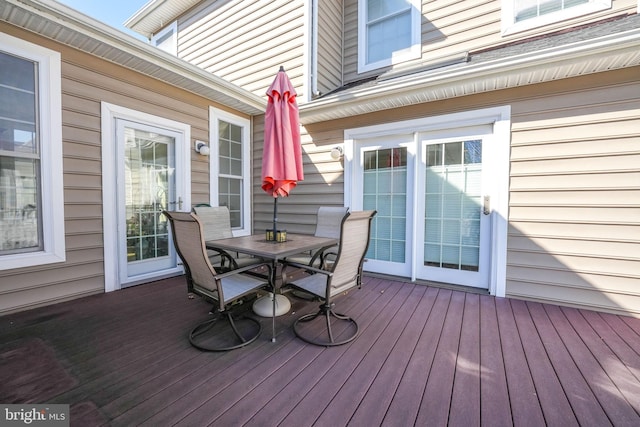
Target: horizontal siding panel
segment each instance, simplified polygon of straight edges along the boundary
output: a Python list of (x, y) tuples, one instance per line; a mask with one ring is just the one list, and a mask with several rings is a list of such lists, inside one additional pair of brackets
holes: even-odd
[(76, 203), (74, 204), (66, 202), (65, 205), (65, 217), (70, 220), (73, 219), (91, 218), (92, 219), (98, 218), (102, 218), (103, 210), (102, 203), (96, 203), (92, 204), (86, 203)]
[(579, 207), (528, 207), (512, 206), (510, 209), (510, 220), (519, 221), (528, 219), (545, 222), (569, 222), (567, 223), (581, 222), (622, 224), (626, 223), (640, 225), (640, 207), (636, 208), (616, 207), (614, 208), (595, 206), (587, 208)]
[(551, 142), (547, 141), (535, 143), (530, 145), (520, 144), (513, 144), (511, 151), (511, 158), (515, 161), (526, 159), (560, 158), (612, 156), (628, 154), (636, 154), (640, 152), (640, 142), (633, 136), (626, 138), (617, 138), (613, 137), (599, 138), (592, 140), (584, 140), (565, 142)]
[(67, 251), (70, 251), (78, 249), (91, 248), (98, 247), (103, 250), (103, 237), (101, 233), (99, 234), (79, 234), (73, 235), (69, 234), (65, 236), (66, 248)]
[(178, 48), (178, 56), (208, 71), (261, 96), (265, 93), (280, 65), (284, 65), (299, 95), (303, 97), (302, 61), (304, 49), (302, 49), (304, 17), (304, 2), (283, 0), (263, 3), (246, 0), (237, 2), (215, 2), (195, 8), (183, 17), (179, 23)]
[[(626, 118), (630, 119), (637, 118), (637, 98), (640, 94), (640, 89), (631, 87), (627, 84), (614, 84), (603, 87), (598, 85), (596, 88), (597, 76), (586, 76), (595, 81), (590, 80), (580, 92), (572, 92), (570, 96), (559, 96), (552, 99), (544, 97), (529, 99), (513, 117), (514, 121), (513, 126), (514, 130), (534, 126), (539, 127), (543, 123), (550, 126), (560, 124), (563, 118), (572, 117), (586, 117), (605, 119)], [(612, 104), (617, 105), (619, 110), (616, 114), (611, 112)], [(558, 92), (562, 92), (562, 87), (558, 87)]]
[(76, 188), (72, 189), (65, 186), (64, 193), (64, 197), (65, 203), (91, 203), (102, 204), (102, 192), (100, 188), (95, 189), (83, 188)]
[(6, 293), (2, 292), (4, 278), (0, 278), (0, 315), (2, 315), (57, 303), (81, 297), (104, 292), (104, 278), (99, 276), (85, 278), (58, 283), (54, 287), (34, 288), (14, 292)]
[(79, 174), (85, 174), (90, 175), (101, 171), (101, 163), (100, 159), (88, 159), (84, 158), (80, 159), (71, 157), (71, 155), (66, 155), (63, 159), (64, 170), (72, 173)]
[[(57, 269), (55, 277), (52, 277), (52, 272), (45, 268), (33, 268), (27, 272), (17, 273), (14, 275), (5, 274), (0, 279), (0, 300), (4, 300), (4, 295), (7, 295), (27, 289), (40, 289), (44, 292), (50, 292), (53, 296), (59, 289), (60, 285), (80, 279), (94, 277), (101, 277), (103, 274), (103, 268), (102, 261), (72, 264), (65, 263), (65, 266)], [(92, 289), (99, 287), (104, 288), (103, 284), (96, 284), (91, 285)], [(4, 286), (11, 281), (11, 286)], [(15, 279), (19, 276), (19, 280)]]
[(558, 223), (535, 221), (526, 222), (510, 221), (509, 231), (509, 235), (516, 236), (529, 236), (542, 238), (546, 237), (561, 238), (565, 238), (577, 240), (597, 240), (632, 242), (640, 242), (640, 227), (632, 224), (621, 224), (613, 225), (609, 224), (569, 223)]
[(551, 175), (542, 175), (534, 174), (515, 176), (511, 175), (510, 185), (511, 191), (567, 189), (579, 190), (600, 189), (609, 189), (632, 190), (637, 189), (640, 182), (640, 171), (632, 172), (611, 172), (589, 173), (576, 173), (571, 175), (562, 173)]
[(88, 218), (65, 220), (65, 232), (68, 234), (78, 234), (93, 233), (103, 235), (102, 224), (102, 217), (96, 218), (92, 218)]
[(102, 178), (99, 174), (83, 173), (65, 173), (64, 176), (65, 183), (65, 187), (71, 189), (102, 189), (102, 184), (101, 180)]
[(561, 191), (546, 191), (542, 192), (538, 191), (524, 192), (525, 191), (512, 192), (510, 198), (510, 204), (513, 206), (606, 206), (613, 207), (617, 206), (630, 207), (640, 207), (640, 185), (638, 190), (614, 191), (609, 190)]
[(561, 173), (569, 173), (574, 172), (583, 173), (608, 171), (606, 172), (627, 171), (635, 171), (640, 163), (640, 153), (638, 154), (598, 157), (587, 157), (546, 160), (520, 161), (513, 161), (511, 171), (513, 175), (532, 174)]
[[(613, 258), (581, 256), (551, 254), (543, 251), (538, 252), (510, 250), (508, 262), (510, 266), (526, 266), (534, 264), (540, 269), (561, 271), (568, 269), (574, 272), (608, 275), (612, 272), (625, 276), (634, 277), (640, 281), (640, 258), (632, 259), (617, 259), (615, 254)], [(630, 250), (636, 249), (640, 250), (637, 246), (628, 245)]]
[(524, 129), (513, 129), (517, 138), (512, 142), (516, 145), (535, 143), (542, 141), (550, 142), (557, 141), (572, 141), (576, 140), (577, 135), (582, 135), (586, 140), (602, 139), (606, 140), (615, 137), (632, 137), (637, 134), (638, 127), (640, 120), (609, 120), (588, 122), (589, 118), (584, 116), (583, 120), (588, 121), (581, 123), (568, 123), (553, 125), (548, 125), (544, 127)]
[(508, 297), (520, 298), (542, 302), (547, 302), (575, 307), (588, 308), (595, 310), (607, 311), (615, 313), (629, 313), (636, 316), (640, 315), (640, 298), (636, 293), (631, 295), (614, 293), (603, 294), (600, 290), (594, 289), (573, 289), (568, 294), (566, 290), (553, 284), (538, 284), (539, 292), (531, 292), (532, 288), (529, 281), (508, 280)]
[[(632, 296), (638, 294), (637, 289), (638, 277), (626, 277), (621, 275), (601, 274), (584, 273), (567, 270), (557, 270), (553, 269), (547, 270), (539, 267), (531, 268), (510, 265), (507, 279), (522, 282), (529, 281), (532, 285), (557, 286), (559, 288), (566, 287), (565, 291), (569, 295), (577, 289), (584, 289)], [(534, 290), (534, 286), (529, 289)]]
[[(621, 242), (609, 241), (577, 240), (557, 238), (547, 238), (527, 236), (508, 236), (508, 249), (521, 252), (526, 251), (534, 253), (545, 253), (553, 255), (560, 254), (569, 255), (590, 256), (596, 258), (616, 258), (640, 261), (640, 242)], [(640, 269), (638, 273), (640, 276)]]
[(86, 158), (93, 159), (101, 158), (101, 147), (98, 145), (89, 144), (85, 143), (76, 143), (64, 142), (63, 147), (63, 152), (68, 153), (73, 153), (73, 157), (80, 159)]

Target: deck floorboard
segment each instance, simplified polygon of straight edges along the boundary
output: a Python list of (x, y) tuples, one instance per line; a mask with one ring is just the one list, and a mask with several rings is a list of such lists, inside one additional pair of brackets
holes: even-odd
[[(242, 349), (220, 353), (201, 352), (188, 344), (187, 331), (207, 318), (212, 305), (198, 298), (188, 298), (183, 278), (179, 277), (0, 317), (0, 378), (0, 394), (15, 403), (63, 403), (71, 405), (71, 426), (145, 426), (401, 426), (444, 425), (461, 426), (557, 425), (640, 426), (640, 319), (435, 287), (379, 277), (365, 277), (363, 287), (337, 299), (337, 309), (357, 319), (361, 331), (357, 339), (343, 346), (325, 348), (308, 344), (296, 337), (291, 326), (298, 316), (317, 310), (318, 303), (290, 296), (293, 311), (277, 318), (277, 342), (271, 342), (271, 319), (260, 318), (264, 331), (258, 340)], [(25, 372), (49, 365), (56, 371), (40, 379), (16, 373), (17, 367)], [(17, 360), (31, 348), (41, 348), (39, 355)], [(323, 326), (315, 326), (308, 332), (321, 335)]]

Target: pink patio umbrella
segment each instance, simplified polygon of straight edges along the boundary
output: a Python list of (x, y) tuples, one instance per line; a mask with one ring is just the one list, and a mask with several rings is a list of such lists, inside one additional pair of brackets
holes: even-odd
[(297, 94), (282, 65), (273, 82), (267, 91), (268, 101), (265, 118), (264, 145), (262, 163), (262, 189), (268, 194), (274, 197), (273, 234), (275, 240), (277, 228), (277, 203), (278, 197), (287, 197), (292, 189), (304, 178), (300, 137), (298, 108), (296, 100)]

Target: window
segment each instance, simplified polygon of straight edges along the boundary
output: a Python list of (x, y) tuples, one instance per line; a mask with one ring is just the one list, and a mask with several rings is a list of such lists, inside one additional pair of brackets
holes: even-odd
[(235, 235), (251, 234), (250, 189), (250, 155), (249, 138), (250, 124), (248, 120), (211, 107), (210, 112), (211, 140), (211, 184), (210, 189), (212, 206), (227, 206), (230, 212), (232, 229)]
[(64, 231), (64, 212), (62, 182), (61, 94), (60, 83), (60, 57), (58, 53), (7, 35), (0, 32), (0, 97), (3, 101), (0, 105), (0, 270), (10, 269), (65, 261)]
[(177, 55), (177, 21), (174, 22), (157, 33), (151, 38), (151, 44), (173, 55)]
[(421, 50), (420, 39), (420, 0), (359, 0), (358, 33), (359, 44), (358, 51), (358, 73), (402, 62), (420, 57)]
[(554, 23), (595, 12), (611, 8), (611, 0), (513, 0), (504, 3), (502, 22), (503, 30), (503, 34), (508, 34)]

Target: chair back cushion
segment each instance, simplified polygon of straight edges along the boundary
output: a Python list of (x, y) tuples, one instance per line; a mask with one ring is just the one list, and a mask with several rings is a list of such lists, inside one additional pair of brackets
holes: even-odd
[(195, 206), (193, 210), (202, 224), (203, 228), (204, 240), (206, 241), (215, 240), (233, 237), (231, 226), (229, 209), (225, 206), (216, 207), (206, 206)]
[(333, 238), (337, 239), (340, 238), (340, 230), (343, 219), (349, 208), (345, 207), (333, 207), (323, 206), (318, 209), (315, 236), (322, 237)]
[(363, 262), (369, 243), (370, 238), (371, 220), (376, 213), (373, 209), (372, 211), (359, 211), (351, 212), (345, 216), (342, 222), (339, 251), (334, 266), (333, 275), (329, 292), (329, 297), (353, 287), (359, 285)]
[(187, 270), (194, 284), (215, 294), (218, 290), (216, 280), (213, 278), (216, 273), (208, 258), (202, 231), (202, 226), (197, 216), (191, 213), (185, 212), (165, 212), (164, 213), (170, 220), (174, 245)]

